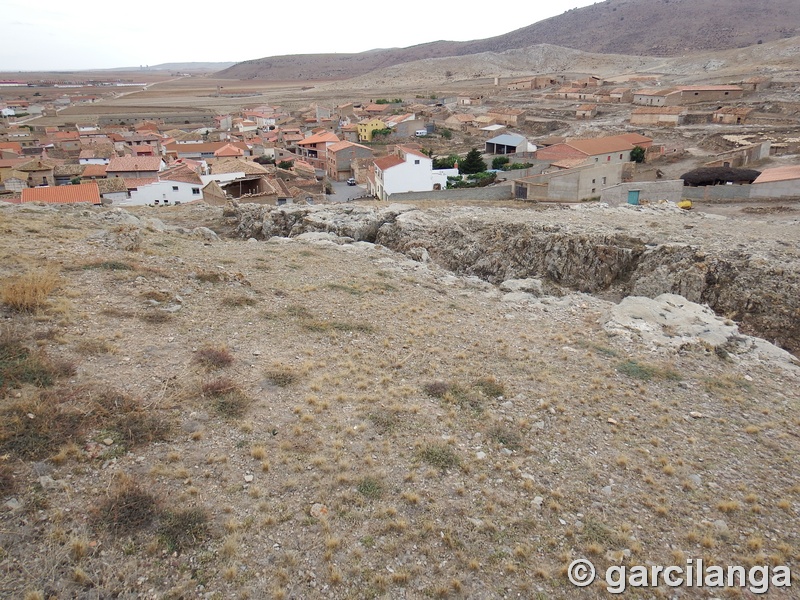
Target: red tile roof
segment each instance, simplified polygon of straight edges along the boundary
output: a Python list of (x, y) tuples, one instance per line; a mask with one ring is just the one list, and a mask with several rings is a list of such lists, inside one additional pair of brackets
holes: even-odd
[(325, 131), (311, 136), (304, 139), (298, 143), (299, 146), (303, 146), (319, 144), (324, 143), (335, 143), (340, 141), (338, 137), (333, 133)]
[(403, 159), (396, 155), (388, 155), (390, 156), (383, 157), (374, 161), (375, 166), (381, 170), (385, 170), (405, 163)]
[(0, 150), (9, 150), (18, 154), (22, 155), (22, 147), (20, 143), (16, 142), (0, 142)]
[(214, 157), (235, 157), (244, 155), (244, 151), (240, 148), (231, 144), (226, 144), (214, 152)]
[(398, 149), (407, 154), (424, 158), (429, 159), (429, 157), (420, 151), (416, 149), (409, 146), (397, 146)]
[(122, 172), (156, 172), (160, 170), (161, 162), (162, 158), (155, 156), (127, 156), (123, 157), (112, 157), (107, 167), (107, 173)]
[(222, 148), (228, 145), (241, 149), (244, 153), (249, 152), (249, 148), (247, 144), (243, 142), (206, 142), (204, 143), (171, 143), (166, 145), (166, 152), (180, 154), (189, 153), (213, 153)]
[(360, 148), (368, 150), (372, 150), (365, 146), (351, 142), (347, 141), (341, 141), (328, 147), (328, 152), (333, 153), (350, 148)]
[(94, 204), (101, 204), (101, 200), (99, 190), (97, 184), (93, 183), (85, 183), (74, 185), (39, 187), (23, 189), (21, 193), (21, 203), (29, 202), (62, 203), (66, 204), (87, 202)]

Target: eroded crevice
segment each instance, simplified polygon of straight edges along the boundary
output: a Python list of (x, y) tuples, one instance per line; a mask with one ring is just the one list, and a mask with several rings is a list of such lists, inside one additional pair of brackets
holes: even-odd
[(708, 305), (719, 315), (738, 321), (745, 332), (762, 337), (795, 354), (800, 353), (800, 277), (796, 268), (755, 259), (745, 251), (734, 249), (713, 253), (693, 244), (656, 242), (622, 232), (605, 233), (587, 232), (528, 219), (522, 222), (485, 216), (479, 211), (425, 211), (391, 205), (386, 208), (359, 206), (335, 207), (272, 207), (242, 205), (237, 208), (238, 236), (265, 239), (273, 236), (292, 237), (309, 232), (326, 232), (354, 240), (373, 242), (416, 259), (423, 248), (434, 263), (459, 275), (476, 276), (494, 284), (510, 279), (536, 277), (561, 287), (609, 298), (620, 298), (635, 295), (653, 298), (663, 293), (678, 294), (691, 301)]

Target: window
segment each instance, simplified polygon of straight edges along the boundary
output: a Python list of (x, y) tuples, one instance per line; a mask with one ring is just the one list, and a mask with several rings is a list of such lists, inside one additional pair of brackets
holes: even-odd
[(598, 162), (599, 160), (599, 158), (597, 157), (594, 158), (595, 162)]
[(596, 188), (592, 188), (591, 191), (592, 195), (593, 194), (596, 192)]
[(602, 179), (602, 184), (606, 184), (607, 180), (606, 176), (605, 178), (604, 176)]
[(420, 160), (418, 159), (417, 158), (414, 162), (414, 164), (418, 164), (416, 165), (420, 164)]
[(621, 160), (623, 158), (623, 154), (620, 154), (619, 157)]
[(611, 157), (609, 154), (607, 157), (607, 161), (609, 161), (610, 163)]
[(195, 195), (199, 195), (200, 193), (200, 189), (198, 188), (192, 188), (192, 194)]
[(592, 179), (592, 184), (595, 184), (596, 182), (596, 180), (594, 179)]
[(179, 187), (177, 186), (172, 186), (172, 191), (176, 192), (179, 191)]

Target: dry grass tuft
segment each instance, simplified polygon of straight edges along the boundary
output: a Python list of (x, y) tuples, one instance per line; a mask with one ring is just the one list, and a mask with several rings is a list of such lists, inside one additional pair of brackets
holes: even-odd
[(273, 385), (280, 387), (287, 387), (293, 384), (298, 380), (299, 376), (297, 372), (291, 368), (286, 366), (277, 365), (267, 370), (264, 374), (265, 378)]
[(421, 459), (432, 466), (443, 470), (456, 467), (460, 464), (460, 459), (453, 449), (445, 445), (436, 443), (424, 446), (419, 453)]
[(6, 281), (0, 289), (0, 301), (10, 309), (19, 312), (34, 312), (43, 307), (49, 295), (58, 287), (60, 279), (57, 273), (51, 269), (32, 271)]
[(237, 385), (232, 379), (221, 377), (203, 384), (202, 389), (202, 395), (212, 400), (213, 409), (221, 416), (227, 418), (239, 418), (243, 416), (250, 405), (252, 401)]
[(217, 369), (230, 366), (234, 361), (234, 357), (228, 348), (223, 346), (216, 347), (212, 346), (208, 346), (198, 350), (194, 356), (194, 361), (204, 366), (209, 369), (217, 368)]
[(4, 462), (0, 462), (0, 497), (4, 497), (13, 494), (16, 488), (16, 481), (12, 467)]
[(358, 492), (368, 499), (372, 500), (380, 498), (383, 494), (384, 490), (384, 485), (381, 479), (371, 476), (364, 476), (358, 483), (356, 488)]
[(143, 490), (129, 477), (123, 476), (112, 493), (91, 511), (92, 520), (94, 524), (108, 530), (114, 535), (127, 534), (132, 534), (147, 528), (157, 519), (158, 509), (156, 498), (151, 494)]
[(0, 391), (9, 387), (16, 387), (26, 384), (42, 387), (53, 386), (57, 378), (74, 375), (76, 369), (74, 364), (68, 361), (59, 361), (50, 359), (41, 351), (33, 351), (26, 346), (18, 332), (10, 328), (5, 328), (0, 335)]
[(209, 533), (209, 517), (205, 510), (195, 508), (175, 511), (168, 511), (162, 514), (158, 532), (160, 539), (170, 553), (175, 552), (179, 553), (186, 549), (191, 547), (205, 539)]

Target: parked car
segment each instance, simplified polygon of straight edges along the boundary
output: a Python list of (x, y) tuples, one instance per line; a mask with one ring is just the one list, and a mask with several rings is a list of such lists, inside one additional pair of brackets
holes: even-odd
[(351, 177), (352, 178), (347, 179), (346, 182), (348, 186), (354, 186), (356, 185), (356, 181), (355, 179)]

